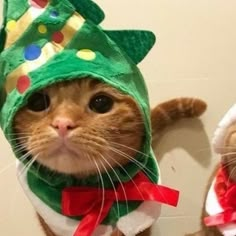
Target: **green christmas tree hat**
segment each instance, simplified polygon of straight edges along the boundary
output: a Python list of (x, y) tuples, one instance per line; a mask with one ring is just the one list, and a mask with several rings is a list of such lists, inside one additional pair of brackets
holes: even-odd
[[(142, 151), (150, 156), (150, 145), (151, 141), (150, 120), (148, 96), (145, 84), (142, 76), (136, 65), (143, 59), (152, 47), (155, 41), (155, 35), (148, 31), (131, 30), (119, 31), (112, 31), (104, 30), (98, 25), (104, 18), (104, 14), (100, 8), (93, 2), (88, 0), (4, 0), (4, 22), (0, 37), (1, 37), (0, 72), (0, 124), (7, 138), (14, 149), (15, 144), (9, 134), (13, 133), (12, 126), (12, 122), (16, 113), (21, 107), (25, 105), (29, 96), (36, 91), (57, 82), (87, 77), (91, 77), (102, 81), (133, 97), (137, 102), (143, 115), (146, 131), (146, 136)], [(20, 154), (16, 153), (17, 158)]]
[[(145, 136), (140, 153), (135, 159), (141, 164), (130, 163), (125, 166), (126, 173), (117, 167), (116, 172), (118, 176), (111, 172), (109, 177), (103, 176), (105, 188), (111, 187), (110, 177), (115, 183), (118, 179), (124, 182), (130, 181), (130, 177), (134, 177), (142, 168), (145, 172), (150, 181), (157, 183), (159, 178), (158, 168), (151, 147), (151, 133), (148, 95), (142, 75), (136, 65), (145, 57), (154, 44), (156, 38), (152, 32), (136, 30), (115, 31), (103, 30), (99, 25), (104, 18), (104, 13), (92, 0), (4, 0), (4, 21), (0, 36), (0, 124), (18, 159), (22, 154), (16, 151), (16, 144), (11, 134), (13, 134), (12, 123), (17, 111), (27, 103), (27, 99), (36, 91), (55, 83), (88, 77), (94, 78), (110, 85), (124, 93), (133, 97), (139, 106), (142, 114), (145, 127)], [(65, 187), (82, 185), (97, 186), (97, 177), (91, 177), (81, 181), (72, 177), (56, 174), (50, 175), (46, 168), (37, 169), (37, 163), (29, 169), (27, 176), (27, 185), (32, 192), (47, 205), (57, 213), (61, 214), (61, 194)], [(115, 203), (105, 221), (108, 225), (118, 221)], [(121, 202), (119, 205), (121, 216), (126, 214), (127, 205)], [(128, 205), (130, 211), (138, 207), (139, 203), (135, 202)]]

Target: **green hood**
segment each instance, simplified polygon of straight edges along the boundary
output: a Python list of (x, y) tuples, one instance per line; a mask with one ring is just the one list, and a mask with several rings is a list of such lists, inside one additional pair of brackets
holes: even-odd
[[(0, 65), (0, 124), (5, 135), (13, 149), (17, 158), (23, 154), (16, 152), (16, 144), (12, 138), (12, 123), (15, 115), (19, 109), (25, 105), (29, 96), (36, 91), (57, 82), (83, 78), (88, 76), (102, 81), (133, 97), (139, 106), (142, 114), (145, 126), (145, 136), (141, 151), (147, 155), (139, 155), (137, 158), (144, 169), (151, 169), (155, 176), (148, 176), (153, 182), (157, 182), (158, 172), (151, 147), (151, 138), (150, 115), (148, 95), (145, 83), (137, 65), (146, 55), (155, 43), (155, 35), (148, 31), (133, 30), (117, 31), (103, 30), (98, 24), (105, 18), (102, 10), (90, 0), (4, 0), (4, 22), (0, 37), (1, 44)], [(45, 183), (56, 188), (62, 188), (71, 184), (72, 180), (65, 180), (65, 176), (61, 175), (50, 177), (45, 169), (31, 166), (31, 181), (35, 176)], [(136, 165), (128, 164), (125, 169), (133, 176), (141, 169)], [(127, 173), (117, 170), (122, 181), (128, 181)], [(37, 181), (33, 181), (32, 189)], [(111, 174), (115, 180), (115, 175)], [(89, 182), (93, 182), (92, 177)]]
[[(104, 30), (98, 25), (104, 18), (104, 13), (92, 0), (4, 0), (4, 21), (0, 36), (0, 124), (5, 135), (11, 145), (17, 159), (23, 154), (16, 151), (16, 144), (12, 136), (12, 123), (18, 110), (26, 104), (29, 96), (36, 91), (57, 82), (83, 78), (88, 76), (102, 81), (133, 97), (139, 106), (142, 114), (145, 126), (145, 136), (141, 150), (145, 155), (139, 155), (135, 158), (141, 165), (130, 163), (125, 167), (126, 173), (117, 167), (116, 172), (121, 181), (128, 181), (142, 168), (151, 181), (156, 183), (159, 177), (158, 168), (151, 147), (151, 138), (150, 115), (148, 95), (145, 83), (137, 65), (146, 55), (155, 43), (155, 35), (148, 31), (133, 30), (115, 31)], [(81, 181), (73, 177), (59, 174), (51, 175), (46, 168), (38, 168), (36, 163), (28, 172), (28, 183), (30, 188), (39, 198), (60, 214), (61, 210), (60, 202), (62, 190), (68, 186), (88, 185), (95, 186), (99, 185), (96, 175)], [(103, 176), (106, 188), (111, 187), (110, 178)], [(105, 221), (109, 222), (114, 221), (115, 209)], [(117, 176), (112, 171), (110, 175), (114, 183), (118, 181)], [(140, 203), (131, 203), (130, 210), (135, 209)], [(121, 202), (121, 212), (124, 207)]]
[(50, 0), (36, 0), (32, 1), (22, 0), (4, 0), (4, 23), (1, 35), (2, 49), (0, 56), (0, 81), (1, 97), (0, 124), (7, 138), (10, 139), (8, 134), (12, 132), (12, 121), (17, 111), (26, 103), (27, 99), (33, 92), (56, 82), (74, 79), (79, 79), (85, 76), (90, 76), (103, 81), (132, 96), (140, 106), (143, 116), (145, 122), (147, 138), (146, 142), (150, 143), (150, 124), (148, 96), (144, 81), (136, 65), (139, 62), (143, 59), (155, 42), (155, 37), (151, 32), (145, 31), (105, 31), (96, 24), (103, 20), (104, 15), (100, 8), (91, 1), (85, 0)]

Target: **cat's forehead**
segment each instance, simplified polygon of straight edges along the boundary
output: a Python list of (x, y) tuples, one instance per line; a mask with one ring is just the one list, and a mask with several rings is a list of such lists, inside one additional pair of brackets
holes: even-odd
[(64, 81), (56, 83), (53, 84), (49, 86), (44, 88), (44, 90), (50, 90), (64, 88), (74, 88), (76, 89), (81, 88), (86, 89), (84, 88), (91, 89), (95, 89), (98, 87), (108, 87), (107, 85), (100, 81), (92, 78), (86, 77), (87, 78), (77, 79), (76, 78), (69, 81)]
[(62, 93), (62, 94), (66, 91), (70, 91), (71, 93), (75, 93), (79, 96), (79, 93), (88, 93), (88, 92), (92, 93), (103, 92), (107, 92), (114, 95), (115, 96), (123, 97), (125, 96), (123, 93), (109, 85), (99, 80), (87, 77), (87, 78), (80, 79), (76, 79), (69, 81), (65, 81), (56, 83), (42, 89), (44, 92), (57, 94)]

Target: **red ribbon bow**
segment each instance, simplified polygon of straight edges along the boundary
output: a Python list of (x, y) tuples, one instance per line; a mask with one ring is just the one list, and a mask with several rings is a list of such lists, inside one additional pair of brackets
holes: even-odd
[(91, 236), (93, 232), (100, 223), (104, 220), (112, 206), (115, 201), (154, 201), (174, 206), (176, 206), (178, 201), (179, 195), (179, 191), (174, 190), (163, 186), (157, 185), (153, 183), (142, 173), (138, 173), (134, 178), (134, 179), (117, 187), (116, 191), (109, 189), (104, 191), (100, 188), (86, 187), (72, 187), (64, 189), (62, 195), (62, 211), (64, 215), (69, 216), (84, 216), (80, 223), (74, 235), (75, 236)]
[(216, 181), (214, 187), (217, 197), (218, 200), (221, 206), (224, 210), (223, 212), (212, 216), (205, 217), (204, 222), (206, 226), (216, 226), (223, 225), (229, 223), (236, 222), (236, 184), (232, 181), (230, 180), (228, 175), (226, 172), (224, 167), (221, 167), (218, 171), (216, 178)]

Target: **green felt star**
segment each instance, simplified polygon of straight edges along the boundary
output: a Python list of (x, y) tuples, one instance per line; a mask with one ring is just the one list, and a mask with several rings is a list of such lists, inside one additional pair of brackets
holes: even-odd
[(121, 31), (104, 31), (107, 35), (119, 45), (136, 64), (137, 64), (142, 61), (153, 46), (154, 45), (156, 40), (155, 36), (152, 32), (148, 31), (134, 30), (125, 30)]
[(92, 23), (98, 24), (102, 22), (105, 17), (104, 13), (99, 6), (92, 1), (90, 0), (69, 0), (74, 6), (79, 13), (86, 19), (89, 19), (94, 22)]

